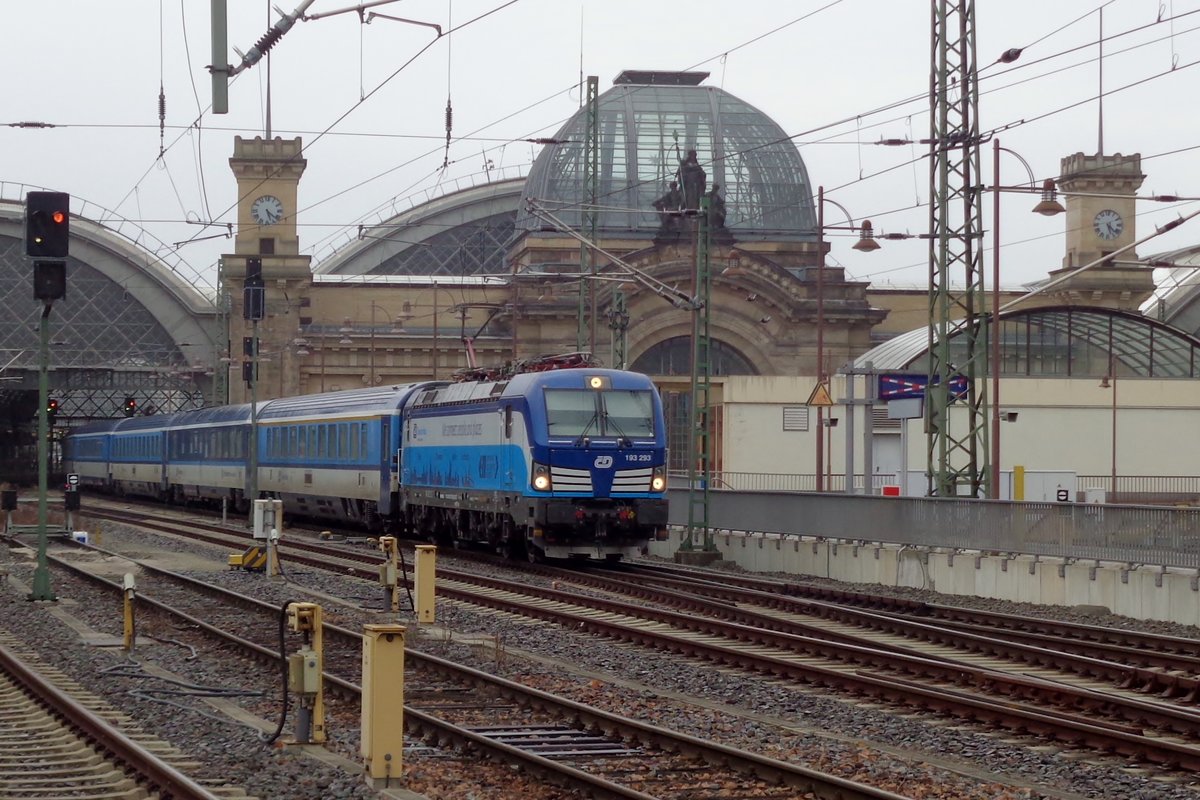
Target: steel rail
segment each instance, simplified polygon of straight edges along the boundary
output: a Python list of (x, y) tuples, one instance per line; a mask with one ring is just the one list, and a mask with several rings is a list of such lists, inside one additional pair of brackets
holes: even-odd
[[(726, 764), (742, 773), (808, 791), (828, 800), (906, 800), (902, 795), (718, 743), (711, 742), (588, 706), (413, 649), (406, 649), (406, 658), (464, 681), (485, 685), (526, 704), (551, 709), (566, 718), (577, 719), (594, 728), (619, 732), (626, 738), (653, 742), (668, 752), (691, 753), (712, 765)], [(506, 744), (494, 741), (405, 705), (405, 727), (457, 742), (467, 748), (485, 747), (503, 758), (516, 758), (554, 780), (564, 780), (599, 797), (653, 800), (650, 796)], [(157, 574), (232, 603), (272, 615), (279, 613), (274, 605), (116, 553), (93, 547), (97, 551), (132, 561), (148, 573)], [(278, 663), (279, 654), (142, 594), (138, 594), (138, 602), (174, 616), (237, 645), (269, 663)], [(122, 587), (73, 563), (52, 557), (52, 564), (118, 593)], [(326, 621), (324, 627), (327, 637), (344, 639), (356, 653), (361, 651), (361, 635)], [(360, 696), (360, 687), (328, 672), (325, 679), (346, 695)], [(377, 579), (377, 570), (349, 569), (360, 578)], [(136, 524), (154, 526), (143, 518)], [(322, 563), (312, 559), (312, 565), (321, 567)]]
[(159, 791), (175, 800), (221, 800), (220, 796), (213, 793), (180, 771), (166, 763), (38, 674), (5, 646), (0, 645), (0, 670), (7, 674), (53, 713), (129, 772), (143, 787)]

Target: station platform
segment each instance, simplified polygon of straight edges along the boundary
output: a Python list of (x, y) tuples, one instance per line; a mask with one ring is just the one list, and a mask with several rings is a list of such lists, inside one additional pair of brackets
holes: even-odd
[[(746, 571), (826, 578), (848, 583), (924, 589), (954, 596), (970, 596), (1047, 605), (1083, 607), (1144, 620), (1156, 620), (1200, 626), (1200, 570), (1147, 564), (939, 547), (864, 542), (798, 535), (729, 530), (720, 530), (710, 537), (720, 560)], [(685, 528), (671, 527), (669, 540), (652, 542), (649, 551), (652, 556), (673, 560), (686, 535)]]

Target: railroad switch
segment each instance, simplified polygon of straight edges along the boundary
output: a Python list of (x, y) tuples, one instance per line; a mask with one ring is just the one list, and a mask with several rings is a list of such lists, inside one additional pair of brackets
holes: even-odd
[(379, 538), (379, 549), (385, 553), (387, 560), (380, 564), (379, 571), (379, 581), (384, 590), (384, 608), (390, 607), (391, 613), (398, 613), (400, 609), (399, 556), (398, 538), (391, 536), (384, 536)]
[(298, 697), (298, 708), (294, 739), (290, 744), (322, 744), (326, 741), (323, 696), (323, 626), (320, 606), (314, 603), (292, 602), (287, 605), (287, 623), (291, 631), (302, 634), (304, 645), (288, 657), (288, 690)]

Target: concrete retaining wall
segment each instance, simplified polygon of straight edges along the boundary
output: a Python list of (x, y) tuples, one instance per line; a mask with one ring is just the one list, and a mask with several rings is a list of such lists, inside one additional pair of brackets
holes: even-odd
[[(713, 537), (722, 558), (750, 572), (772, 572), (822, 577), (846, 582), (927, 589), (950, 595), (964, 595), (1048, 605), (1100, 606), (1114, 613), (1139, 619), (1158, 620), (1200, 626), (1200, 571), (1095, 561), (1068, 563), (1061, 559), (879, 544), (857, 544), (805, 537), (722, 531)], [(682, 541), (684, 531), (672, 529), (669, 541), (651, 543), (650, 554), (671, 559)]]

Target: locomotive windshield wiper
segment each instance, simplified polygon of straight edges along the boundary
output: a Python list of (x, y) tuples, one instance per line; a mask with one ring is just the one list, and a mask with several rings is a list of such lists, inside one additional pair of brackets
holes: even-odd
[(584, 426), (576, 440), (576, 446), (582, 446), (585, 438), (591, 429), (599, 420), (600, 411), (598, 407), (594, 412), (588, 423)]
[(603, 415), (604, 425), (606, 434), (609, 426), (611, 426), (618, 436), (618, 446), (627, 446), (631, 445), (631, 441), (612, 416), (606, 410)]

